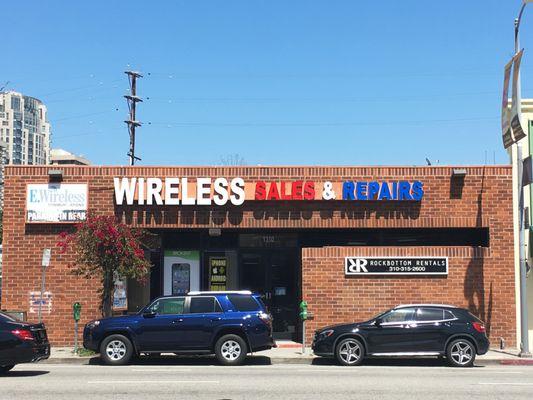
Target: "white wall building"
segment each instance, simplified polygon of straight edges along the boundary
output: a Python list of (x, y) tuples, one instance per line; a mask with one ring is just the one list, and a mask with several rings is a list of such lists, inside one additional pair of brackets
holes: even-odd
[[(519, 248), (518, 205), (518, 181), (516, 167), (517, 163), (516, 146), (514, 145), (509, 148), (509, 153), (513, 161), (513, 198), (514, 212), (515, 262), (516, 274), (515, 274), (517, 325), (517, 332), (520, 336), (520, 280)], [(533, 151), (533, 99), (522, 99), (522, 119), (523, 125), (527, 128), (526, 133), (528, 135), (519, 142), (522, 147), (522, 157), (525, 158), (530, 154), (530, 146)], [(528, 264), (533, 268), (533, 218), (532, 185), (528, 185), (524, 187), (524, 207), (528, 208), (529, 223), (531, 227), (525, 231), (525, 242)], [(527, 278), (528, 327), (529, 335), (529, 345), (530, 351), (533, 351), (533, 270), (529, 271)], [(520, 337), (518, 337), (517, 343), (520, 343)], [(508, 102), (510, 107), (511, 101)]]
[(6, 141), (6, 163), (19, 165), (50, 164), (50, 126), (47, 116), (47, 108), (41, 101), (35, 98), (23, 95), (17, 92), (11, 91), (0, 93), (0, 140)]
[(89, 165), (92, 163), (82, 155), (76, 155), (70, 152), (63, 149), (58, 148), (56, 149), (51, 149), (50, 154), (50, 163), (53, 165)]

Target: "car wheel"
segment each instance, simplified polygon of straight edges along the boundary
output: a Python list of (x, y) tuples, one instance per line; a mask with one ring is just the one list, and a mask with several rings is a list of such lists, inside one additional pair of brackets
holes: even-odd
[(4, 374), (8, 372), (9, 371), (14, 368), (14, 365), (10, 365), (6, 366), (0, 366), (0, 374)]
[(124, 365), (128, 363), (132, 357), (134, 352), (133, 346), (130, 340), (122, 335), (116, 334), (108, 336), (104, 339), (100, 347), (100, 356), (104, 363), (110, 365)]
[(448, 361), (451, 366), (458, 367), (472, 367), (474, 363), (475, 359), (476, 353), (474, 346), (469, 340), (465, 339), (458, 339), (454, 340), (448, 345), (446, 353)]
[(246, 344), (242, 337), (232, 334), (222, 336), (216, 343), (215, 348), (215, 354), (219, 362), (223, 365), (239, 365), (243, 363), (246, 358), (248, 351), (247, 345)]
[(353, 338), (347, 338), (340, 341), (336, 348), (336, 352), (335, 353), (337, 361), (342, 365), (347, 366), (353, 366), (361, 364), (364, 358), (364, 354), (365, 352), (363, 344), (357, 339)]

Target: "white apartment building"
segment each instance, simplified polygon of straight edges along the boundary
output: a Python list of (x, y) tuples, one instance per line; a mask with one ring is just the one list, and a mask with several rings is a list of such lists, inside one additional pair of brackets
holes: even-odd
[(50, 154), (50, 163), (53, 165), (90, 165), (91, 163), (90, 161), (81, 155), (76, 155), (70, 152), (63, 149), (58, 148), (56, 149), (51, 149)]
[(5, 144), (5, 160), (6, 164), (28, 165), (39, 164), (50, 164), (50, 125), (47, 118), (47, 108), (40, 100), (14, 91), (9, 91), (0, 93), (0, 138)]

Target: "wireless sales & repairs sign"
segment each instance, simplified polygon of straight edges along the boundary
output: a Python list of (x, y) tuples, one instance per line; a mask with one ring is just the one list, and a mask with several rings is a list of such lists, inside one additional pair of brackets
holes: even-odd
[(222, 177), (214, 178), (202, 177), (196, 178), (178, 177), (156, 178), (125, 178), (114, 177), (115, 200), (117, 205), (213, 205), (223, 206), (229, 203), (235, 206), (241, 205), (246, 201), (315, 201), (319, 200), (368, 201), (422, 201), (424, 194), (424, 187), (421, 181), (396, 180), (354, 181), (349, 180), (340, 182), (304, 180), (286, 181), (261, 181), (246, 182), (243, 178), (238, 177), (230, 179)]

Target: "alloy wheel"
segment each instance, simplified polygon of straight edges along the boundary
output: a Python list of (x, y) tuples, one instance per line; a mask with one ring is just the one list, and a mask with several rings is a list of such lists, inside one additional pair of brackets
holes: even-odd
[(454, 343), (451, 349), (450, 355), (454, 362), (460, 365), (465, 365), (469, 363), (472, 359), (473, 355), (473, 351), (472, 346), (468, 343), (464, 341), (458, 341)]
[(114, 361), (122, 360), (121, 359), (125, 356), (127, 351), (126, 344), (123, 342), (119, 340), (112, 340), (107, 344), (106, 349), (106, 353), (109, 358)]
[(347, 364), (355, 364), (360, 358), (362, 354), (362, 350), (359, 343), (354, 340), (345, 340), (341, 345), (339, 351), (339, 355), (343, 361)]
[(222, 355), (225, 359), (229, 361), (233, 361), (235, 360), (240, 356), (241, 352), (241, 346), (236, 341), (232, 340), (228, 340), (223, 343), (221, 347), (221, 351)]

